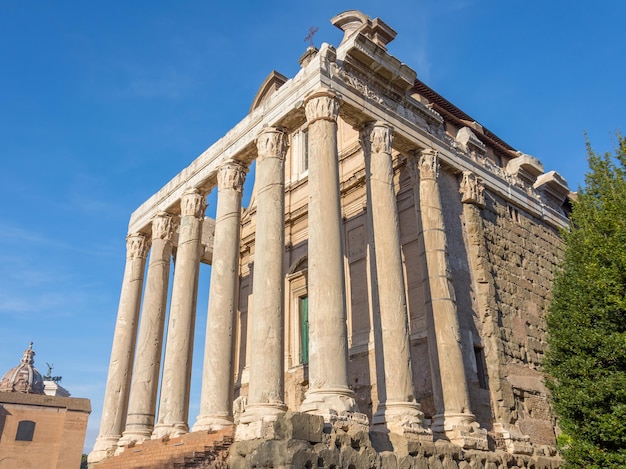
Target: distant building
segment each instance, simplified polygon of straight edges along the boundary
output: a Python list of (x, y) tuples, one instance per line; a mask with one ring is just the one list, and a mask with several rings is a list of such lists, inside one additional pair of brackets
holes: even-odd
[[(561, 247), (559, 230), (568, 226), (569, 188), (559, 173), (544, 170), (541, 161), (514, 148), (416, 78), (416, 72), (386, 50), (397, 33), (378, 18), (371, 19), (359, 11), (345, 11), (331, 21), (346, 34), (338, 46), (309, 47), (300, 60), (301, 68), (292, 79), (273, 71), (261, 86), (248, 115), (130, 215), (126, 262), (100, 430), (90, 462), (104, 468), (117, 467), (114, 455), (126, 457), (125, 468), (157, 464), (146, 455), (160, 443), (172, 453), (185, 451), (185, 437), (230, 429), (236, 441), (230, 452), (231, 467), (490, 467), (557, 467), (555, 423), (541, 369), (546, 343), (545, 315)], [(200, 414), (189, 416), (189, 397), (199, 263), (212, 264)], [(255, 164), (255, 182), (250, 206), (242, 207), (242, 186), (249, 168)], [(205, 218), (205, 197), (212, 189), (217, 192), (217, 219)]]
[(88, 418), (91, 411), (89, 399), (69, 397), (69, 392), (58, 383), (59, 379), (50, 379), (50, 373), (44, 378), (35, 367), (33, 358), (35, 354), (31, 344), (25, 351), (20, 364), (6, 372), (0, 382), (0, 469), (59, 469), (78, 468), (80, 465)]

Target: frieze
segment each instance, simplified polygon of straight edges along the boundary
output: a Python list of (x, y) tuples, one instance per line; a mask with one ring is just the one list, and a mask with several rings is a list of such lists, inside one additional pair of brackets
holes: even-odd
[(192, 216), (199, 219), (203, 218), (206, 208), (206, 197), (200, 194), (197, 189), (186, 190), (181, 199), (181, 216)]
[(258, 151), (258, 161), (261, 161), (266, 158), (277, 158), (284, 159), (288, 144), (286, 135), (282, 130), (272, 127), (263, 130), (256, 140), (256, 143)]
[(390, 83), (383, 84), (378, 81), (374, 73), (365, 71), (351, 62), (344, 61), (342, 65), (337, 67), (336, 74), (342, 81), (370, 100), (381, 105), (393, 113), (401, 115), (433, 135), (441, 137), (443, 119), (439, 113), (406, 97), (404, 90)]
[(218, 190), (231, 189), (241, 193), (246, 176), (246, 169), (244, 165), (237, 161), (231, 160), (222, 165), (218, 171)]
[(148, 253), (150, 243), (145, 234), (141, 233), (135, 233), (127, 236), (126, 240), (127, 242), (127, 257), (130, 259), (140, 258), (145, 259)]

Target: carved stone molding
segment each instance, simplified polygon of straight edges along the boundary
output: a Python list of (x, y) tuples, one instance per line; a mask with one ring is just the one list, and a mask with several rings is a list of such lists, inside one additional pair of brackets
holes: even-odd
[(277, 158), (284, 159), (286, 151), (288, 147), (287, 136), (282, 130), (274, 127), (270, 127), (263, 130), (257, 138), (256, 143), (258, 153), (257, 160), (261, 161), (266, 158)]
[(127, 243), (127, 258), (131, 259), (140, 258), (146, 259), (149, 248), (149, 241), (146, 235), (142, 233), (134, 233), (128, 235), (126, 239)]
[(229, 160), (219, 168), (217, 177), (218, 181), (218, 190), (227, 189), (233, 189), (238, 192), (242, 192), (243, 185), (246, 177), (246, 166), (241, 162), (234, 160)]
[(470, 203), (482, 207), (484, 206), (484, 187), (481, 180), (471, 171), (467, 171), (463, 173), (460, 185), (461, 201), (464, 203)]
[(335, 95), (331, 92), (326, 90), (322, 90), (313, 93), (307, 97), (304, 104), (306, 117), (309, 124), (321, 119), (335, 122), (338, 116), (339, 108), (339, 101)]
[(418, 166), (420, 179), (437, 179), (439, 174), (439, 168), (438, 151), (430, 149), (427, 149), (420, 152), (420, 156)]
[(152, 222), (152, 239), (162, 239), (171, 242), (175, 229), (175, 225), (173, 219), (171, 215), (165, 212), (157, 213)]
[(372, 153), (386, 153), (390, 154), (392, 150), (393, 138), (393, 127), (386, 123), (382, 122), (374, 122), (366, 125), (361, 131), (361, 140), (364, 147)]
[(199, 193), (198, 189), (189, 189), (183, 193), (181, 200), (181, 216), (192, 216), (199, 219), (203, 218), (206, 208), (206, 197)]

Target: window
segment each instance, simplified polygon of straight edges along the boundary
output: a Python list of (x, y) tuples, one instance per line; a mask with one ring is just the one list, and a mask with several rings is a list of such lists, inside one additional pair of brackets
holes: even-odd
[(303, 296), (299, 298), (300, 322), (300, 364), (308, 364), (309, 360), (309, 333), (308, 310), (308, 296)]
[(476, 364), (476, 368), (478, 380), (480, 388), (484, 389), (488, 389), (488, 383), (487, 378), (485, 361), (482, 347), (474, 346), (474, 352)]
[(305, 127), (295, 132), (292, 137), (292, 147), (291, 152), (292, 156), (291, 169), (291, 177), (294, 182), (305, 177), (308, 172), (309, 148), (309, 142), (308, 129)]
[(27, 420), (19, 422), (17, 431), (15, 439), (17, 441), (32, 441), (34, 433), (35, 427), (35, 422)]

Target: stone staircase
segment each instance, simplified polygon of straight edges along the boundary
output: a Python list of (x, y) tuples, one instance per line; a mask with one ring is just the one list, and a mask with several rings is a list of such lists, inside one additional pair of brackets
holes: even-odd
[(122, 453), (107, 459), (93, 466), (93, 469), (211, 469), (224, 469), (228, 467), (227, 462), (228, 452), (233, 440), (233, 429), (226, 429), (215, 432), (195, 432), (171, 439), (148, 440), (136, 445), (127, 447)]

